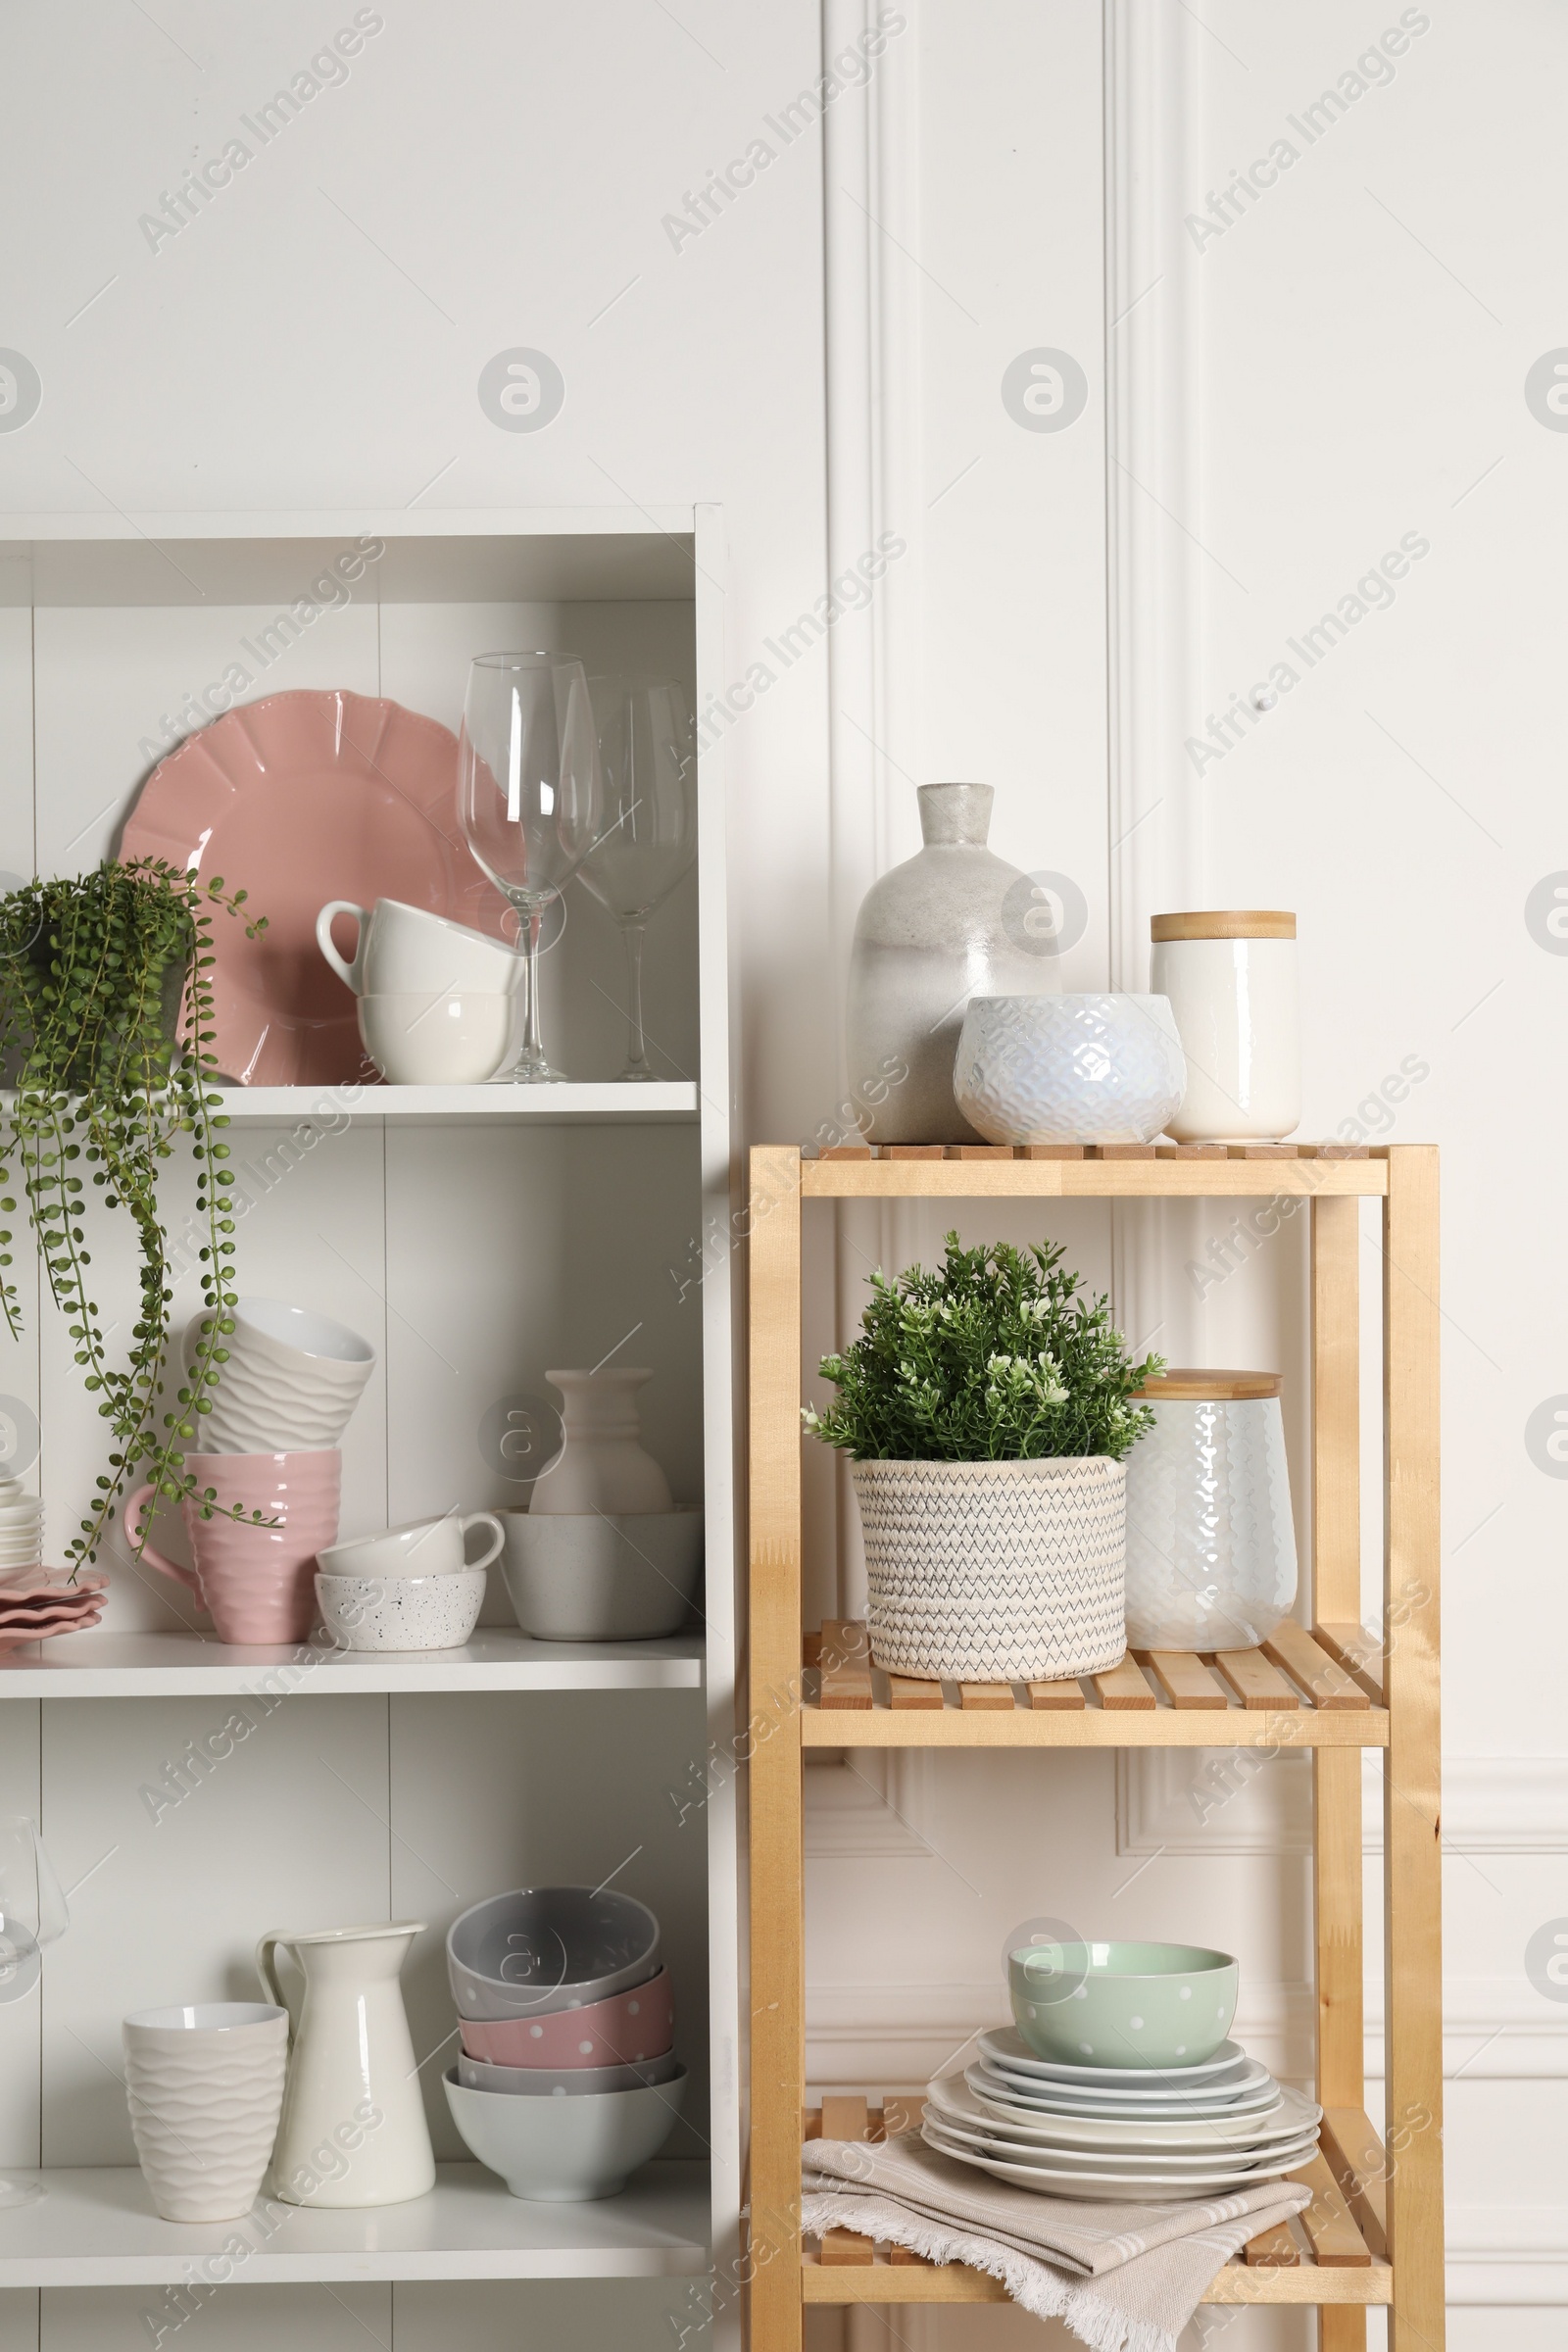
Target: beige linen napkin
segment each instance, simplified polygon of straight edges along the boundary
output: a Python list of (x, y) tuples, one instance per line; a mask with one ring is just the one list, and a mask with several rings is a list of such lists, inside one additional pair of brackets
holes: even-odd
[(803, 2228), (813, 2234), (839, 2227), (912, 2249), (934, 2263), (960, 2262), (1000, 2279), (1013, 2300), (1038, 2318), (1059, 2317), (1093, 2352), (1176, 2352), (1176, 2341), (1220, 2267), (1251, 2237), (1303, 2210), (1311, 2200), (1307, 2188), (1282, 2180), (1201, 2202), (1149, 2205), (1064, 2200), (1008, 2184), (939, 2153), (914, 2130), (882, 2144), (814, 2139), (804, 2148)]

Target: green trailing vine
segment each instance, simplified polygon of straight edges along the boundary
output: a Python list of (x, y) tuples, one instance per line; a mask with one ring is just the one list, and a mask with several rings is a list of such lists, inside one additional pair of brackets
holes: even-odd
[[(16, 1099), (0, 1138), (0, 1213), (16, 1214), (18, 1181), (52, 1294), (114, 1445), (93, 1504), (67, 1551), (73, 1573), (95, 1560), (120, 1496), (135, 1471), (169, 1501), (194, 1498), (211, 1517), (214, 1490), (199, 1494), (183, 1462), (227, 1354), (222, 1341), (232, 1332), (234, 1232), (220, 1094), (215, 1091), (212, 920), (216, 909), (245, 920), (248, 938), (265, 929), (265, 917), (243, 917), (246, 895), (156, 859), (139, 859), (74, 877), (32, 881), (0, 899), (0, 1059)], [(167, 1232), (159, 1210), (159, 1170), (187, 1136), (196, 1167), (203, 1313), (194, 1357), (166, 1411), (172, 1291)], [(129, 1214), (138, 1239), (140, 1302), (126, 1361), (112, 1360), (90, 1279), (85, 1224), (90, 1183), (106, 1208)], [(13, 1231), (0, 1227), (0, 1304), (13, 1337), (21, 1334), (21, 1304), (11, 1273)]]

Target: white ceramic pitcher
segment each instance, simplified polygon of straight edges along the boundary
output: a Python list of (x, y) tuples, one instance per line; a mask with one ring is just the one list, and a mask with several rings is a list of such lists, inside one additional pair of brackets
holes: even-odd
[[(290, 2013), (290, 2055), (281, 2117), (271, 2166), (274, 2193), (285, 2202), (319, 2208), (361, 2208), (403, 2202), (426, 2193), (434, 2186), (435, 2168), (413, 2044), (398, 1978), (412, 1940), (425, 1922), (389, 1923), (307, 1933), (274, 1932), (261, 1938), (256, 1955), (258, 1971), (271, 1999)], [(304, 1979), (303, 1993), (279, 1982), (276, 1959), (279, 1948), (291, 1955)]]

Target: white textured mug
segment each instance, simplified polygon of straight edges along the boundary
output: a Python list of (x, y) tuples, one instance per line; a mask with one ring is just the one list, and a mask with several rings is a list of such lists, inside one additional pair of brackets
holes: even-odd
[[(495, 1514), (483, 1510), (464, 1514), (456, 1511), (333, 1544), (318, 1554), (318, 1568), (326, 1575), (362, 1577), (422, 1577), (484, 1568), (499, 1556), (505, 1542), (504, 1524)], [(490, 1542), (476, 1558), (466, 1558), (466, 1536), (473, 1527), (488, 1530)]]
[[(358, 1333), (316, 1310), (270, 1298), (240, 1298), (231, 1311), (233, 1331), (222, 1336), (226, 1358), (218, 1368), (218, 1384), (209, 1394), (210, 1410), (201, 1419), (196, 1444), (202, 1452), (255, 1454), (334, 1449), (375, 1367), (376, 1349)], [(188, 1330), (185, 1352), (189, 1364), (202, 1341), (208, 1318), (200, 1315)]]
[(122, 2024), (127, 2096), (138, 2158), (156, 2210), (164, 2220), (190, 2223), (237, 2219), (250, 2212), (273, 2149), (285, 2082), (288, 2015), (282, 2007), (254, 2002), (220, 2002), (153, 2009), (131, 2014)]
[[(404, 903), (382, 898), (370, 910), (349, 901), (333, 901), (322, 907), (317, 921), (317, 943), (329, 965), (356, 995), (514, 993), (526, 969), (524, 958), (503, 941)], [(358, 938), (352, 960), (345, 960), (332, 942), (332, 923), (338, 914), (352, 914), (359, 922)]]

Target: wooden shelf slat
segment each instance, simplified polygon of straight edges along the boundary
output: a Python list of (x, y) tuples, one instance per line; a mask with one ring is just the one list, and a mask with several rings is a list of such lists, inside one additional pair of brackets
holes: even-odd
[(1299, 2218), (1311, 2241), (1317, 2266), (1327, 2269), (1370, 2268), (1372, 2257), (1352, 2218), (1344, 2195), (1321, 2151), (1289, 2177), (1310, 2187), (1313, 2201)]
[(869, 2237), (837, 2227), (824, 2232), (820, 2241), (820, 2260), (825, 2267), (869, 2266), (874, 2262), (874, 2243)]
[(825, 1621), (822, 1628), (820, 1659), (821, 1683), (820, 1706), (826, 1710), (869, 1710), (873, 1703), (869, 1645), (865, 1625), (857, 1622)]
[(1026, 1687), (1030, 1709), (1038, 1711), (1084, 1711), (1086, 1699), (1080, 1683), (1076, 1680), (1030, 1682)]
[(939, 1682), (889, 1674), (888, 1681), (891, 1707), (896, 1710), (940, 1711), (944, 1705), (942, 1687)]
[(869, 2112), (867, 2099), (862, 2095), (825, 2093), (821, 2105), (821, 2136), (830, 2139), (863, 2142), (869, 2137)]
[(1387, 2211), (1387, 2162), (1382, 2142), (1363, 2110), (1329, 2106), (1325, 2112), (1321, 2132), (1322, 2151), (1349, 2203), (1362, 2236), (1374, 2258), (1385, 2259), (1388, 2251)]
[(1302, 1701), (1294, 1687), (1257, 1649), (1215, 1653), (1213, 1664), (1248, 1711), (1298, 1710)]
[(1384, 1705), (1384, 1645), (1378, 1635), (1358, 1623), (1339, 1621), (1317, 1623), (1313, 1630), (1316, 1642), (1363, 1690), (1374, 1706)]
[(1296, 2238), (1286, 2222), (1261, 2232), (1247, 2242), (1243, 2250), (1245, 2262), (1251, 2267), (1292, 2268), (1302, 2265), (1303, 2256)]
[(984, 1682), (970, 1683), (958, 1683), (961, 1708), (966, 1711), (1011, 1711), (1015, 1703), (1013, 1689), (1010, 1683)]
[(1128, 1656), (1117, 1666), (1105, 1672), (1090, 1677), (1100, 1696), (1102, 1706), (1108, 1711), (1153, 1711), (1157, 1704), (1155, 1693), (1134, 1660)]
[(1173, 1708), (1192, 1710), (1225, 1710), (1230, 1704), (1229, 1692), (1198, 1656), (1186, 1653), (1168, 1652), (1138, 1652), (1138, 1663), (1154, 1676)]
[(1337, 1661), (1330, 1657), (1296, 1620), (1286, 1619), (1262, 1645), (1264, 1654), (1300, 1684), (1318, 1708), (1361, 1711), (1370, 1706), (1367, 1694)]

